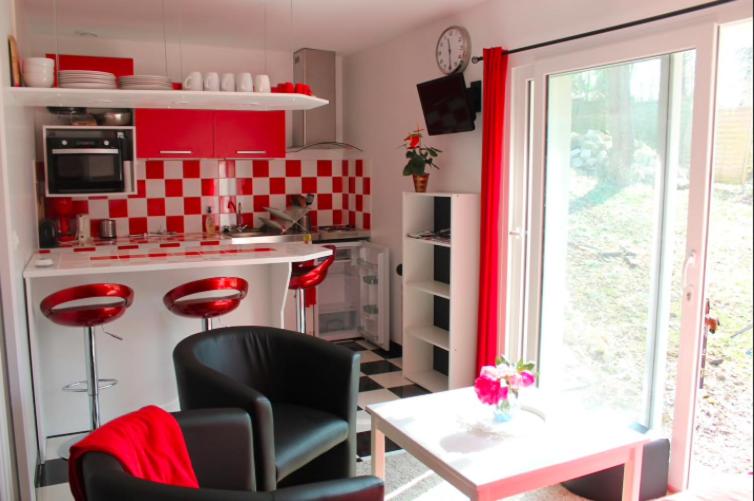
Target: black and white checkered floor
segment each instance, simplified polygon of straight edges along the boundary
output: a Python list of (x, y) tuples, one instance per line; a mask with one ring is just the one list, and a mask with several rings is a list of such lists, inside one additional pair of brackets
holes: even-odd
[[(387, 351), (363, 340), (352, 340), (338, 343), (339, 345), (361, 354), (361, 371), (359, 385), (357, 420), (357, 462), (370, 455), (371, 437), (371, 419), (365, 409), (367, 405), (425, 394), (430, 392), (404, 378), (402, 371), (402, 347), (391, 342), (391, 348)], [(67, 461), (60, 459), (50, 459), (40, 466), (37, 481), (38, 501), (60, 501), (72, 499), (67, 487)], [(399, 447), (388, 439), (385, 447), (388, 452), (399, 449)]]

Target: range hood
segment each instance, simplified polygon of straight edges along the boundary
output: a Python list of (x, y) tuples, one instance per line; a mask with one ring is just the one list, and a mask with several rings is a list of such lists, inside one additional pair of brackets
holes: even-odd
[(327, 105), (304, 111), (293, 111), (292, 116), (292, 149), (302, 149), (316, 145), (328, 146), (336, 145), (336, 53), (331, 51), (303, 48), (296, 51), (293, 58), (293, 76), (295, 82), (308, 84), (316, 96), (329, 101)]

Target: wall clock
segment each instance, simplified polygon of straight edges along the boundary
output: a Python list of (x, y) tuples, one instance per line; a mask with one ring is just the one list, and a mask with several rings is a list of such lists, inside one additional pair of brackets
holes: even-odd
[(435, 55), (438, 67), (443, 73), (447, 75), (458, 72), (463, 72), (466, 68), (470, 60), (471, 52), (471, 42), (469, 34), (465, 28), (458, 26), (450, 26), (443, 31), (438, 40)]

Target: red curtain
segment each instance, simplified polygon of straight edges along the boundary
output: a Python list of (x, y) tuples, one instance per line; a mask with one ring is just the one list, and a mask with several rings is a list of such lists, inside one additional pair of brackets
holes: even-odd
[(498, 336), (504, 340), (504, 325), (500, 325), (500, 320), (503, 316), (506, 302), (506, 291), (500, 287), (507, 282), (507, 234), (508, 178), (503, 155), (508, 54), (498, 47), (484, 50), (483, 103), (483, 144), (481, 200), (481, 221), (480, 264), (477, 357), (477, 375), (481, 366), (493, 363), (498, 351)]

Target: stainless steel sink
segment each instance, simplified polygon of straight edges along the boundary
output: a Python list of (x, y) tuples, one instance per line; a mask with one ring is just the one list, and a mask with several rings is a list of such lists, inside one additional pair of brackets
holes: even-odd
[(260, 230), (255, 230), (250, 230), (236, 231), (232, 231), (225, 233), (225, 234), (232, 238), (252, 237), (259, 236), (266, 236), (266, 233)]
[(243, 231), (228, 232), (223, 235), (230, 238), (232, 244), (268, 244), (277, 243), (298, 242), (302, 242), (304, 237), (302, 233), (282, 234), (273, 234), (257, 230), (247, 230)]

